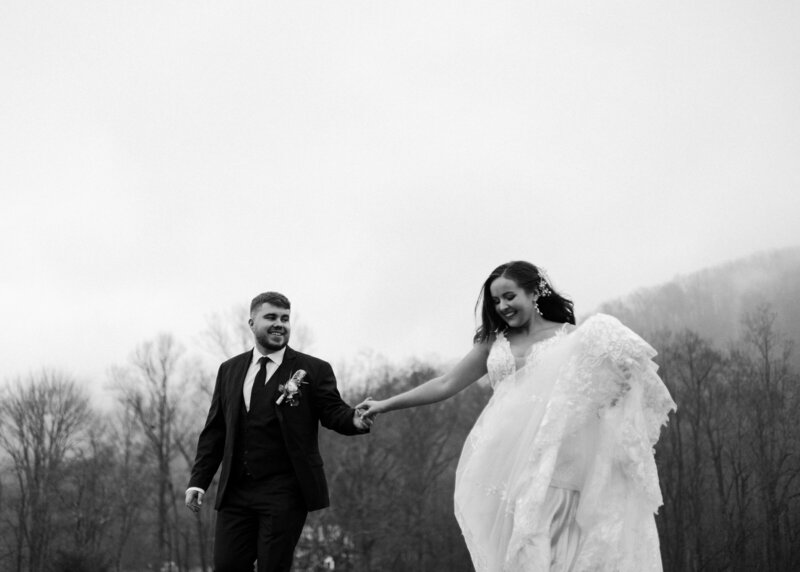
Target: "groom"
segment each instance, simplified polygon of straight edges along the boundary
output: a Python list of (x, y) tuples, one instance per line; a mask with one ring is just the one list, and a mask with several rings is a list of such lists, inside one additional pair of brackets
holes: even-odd
[(222, 464), (216, 501), (217, 516), (214, 550), (214, 568), (216, 572), (252, 571), (254, 561), (258, 560), (258, 572), (288, 572), (308, 512), (329, 506), (328, 490), (317, 440), (319, 424), (345, 435), (368, 433), (370, 422), (362, 418), (341, 399), (331, 366), (326, 362), (287, 347), (290, 334), (290, 301), (278, 292), (266, 292), (255, 297), (251, 303), (249, 324), (254, 337), (254, 349), (229, 359), (220, 366), (205, 426), (199, 437), (196, 457), (186, 495), (186, 506), (197, 512), (218, 467)]

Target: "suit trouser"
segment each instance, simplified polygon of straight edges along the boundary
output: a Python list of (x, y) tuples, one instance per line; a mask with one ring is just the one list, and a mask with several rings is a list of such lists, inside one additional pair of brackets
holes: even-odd
[(258, 561), (257, 572), (288, 572), (291, 568), (294, 550), (303, 528), (307, 514), (299, 486), (293, 474), (281, 474), (258, 479), (244, 475), (229, 487), (222, 505), (218, 512), (215, 533), (214, 560), (215, 572), (254, 572), (254, 561)]

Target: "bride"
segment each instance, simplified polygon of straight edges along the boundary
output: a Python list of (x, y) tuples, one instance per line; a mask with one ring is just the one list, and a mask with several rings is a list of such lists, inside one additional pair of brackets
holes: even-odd
[(525, 261), (514, 261), (497, 267), (485, 281), (479, 301), (482, 322), (475, 335), (473, 348), (452, 370), (413, 389), (384, 400), (367, 399), (357, 407), (364, 416), (446, 400), (487, 374), (494, 393), (466, 440), (456, 473), (455, 511), (477, 572), (661, 571), (661, 561), (654, 515), (662, 503), (653, 451), (661, 429), (675, 404), (656, 372), (655, 352), (646, 342), (612, 316), (597, 314), (576, 328), (572, 302), (557, 293), (539, 268)]

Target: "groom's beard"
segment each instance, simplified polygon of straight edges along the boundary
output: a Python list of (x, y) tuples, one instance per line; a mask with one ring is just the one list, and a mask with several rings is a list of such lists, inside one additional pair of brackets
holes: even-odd
[[(260, 332), (256, 334), (256, 340), (261, 346), (271, 351), (278, 351), (288, 344), (289, 336), (289, 331), (282, 329), (272, 329), (267, 332)], [(275, 334), (281, 334), (279, 336)]]
[(289, 331), (282, 328), (278, 329), (272, 329), (267, 332), (258, 332), (256, 335), (256, 341), (263, 347), (273, 352), (277, 351), (289, 343)]

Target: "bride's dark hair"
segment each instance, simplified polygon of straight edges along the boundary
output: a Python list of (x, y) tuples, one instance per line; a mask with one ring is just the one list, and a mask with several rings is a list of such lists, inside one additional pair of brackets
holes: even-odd
[(513, 281), (528, 294), (534, 294), (539, 295), (536, 304), (543, 318), (553, 322), (575, 324), (573, 302), (557, 293), (542, 272), (534, 265), (525, 261), (513, 261), (501, 265), (494, 269), (484, 283), (476, 305), (476, 313), (480, 307), (481, 322), (474, 337), (474, 343), (485, 342), (492, 333), (506, 330), (508, 326), (498, 313), (493, 302), (490, 287), (493, 281), (500, 277), (505, 277)]

